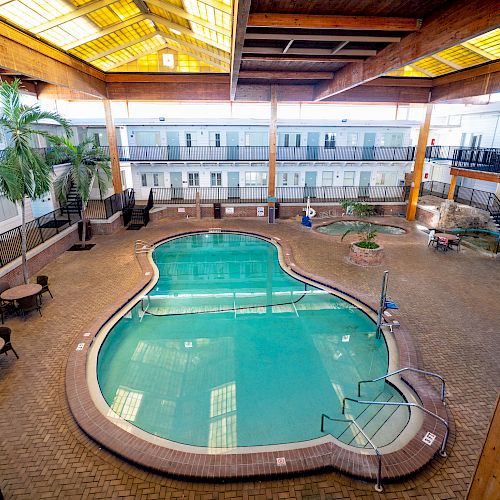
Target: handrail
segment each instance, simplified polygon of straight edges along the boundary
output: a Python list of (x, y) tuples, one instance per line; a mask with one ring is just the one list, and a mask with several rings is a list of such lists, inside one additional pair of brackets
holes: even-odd
[(405, 371), (411, 371), (435, 377), (440, 379), (442, 383), (441, 388), (441, 401), (445, 404), (445, 379), (440, 375), (436, 373), (422, 370), (410, 367), (405, 367), (371, 380), (363, 380), (358, 382), (358, 397), (361, 397), (360, 388), (361, 390), (361, 384), (364, 383), (375, 382), (389, 377)]
[(134, 246), (134, 250), (135, 254), (141, 254), (148, 253), (153, 247), (151, 244), (143, 240), (140, 240), (140, 239), (135, 241)]
[(342, 404), (342, 414), (345, 414), (345, 403), (347, 400), (362, 404), (373, 404), (395, 406), (400, 406), (415, 407), (420, 409), (426, 413), (434, 417), (440, 421), (446, 428), (446, 432), (440, 448), (439, 452), (442, 457), (446, 457), (447, 455), (445, 450), (449, 434), (449, 425), (447, 421), (438, 415), (434, 413), (422, 406), (415, 403), (409, 402), (393, 402), (371, 401), (358, 400), (344, 396)]
[(359, 425), (354, 418), (348, 419), (342, 419), (332, 418), (325, 414), (322, 414), (321, 419), (321, 432), (324, 432), (324, 419), (326, 418), (332, 421), (347, 422), (350, 424), (354, 424), (361, 433), (372, 447), (376, 453), (378, 461), (377, 478), (375, 488), (376, 492), (382, 492), (383, 488), (381, 482), (382, 455), (380, 451), (376, 446), (370, 439)]

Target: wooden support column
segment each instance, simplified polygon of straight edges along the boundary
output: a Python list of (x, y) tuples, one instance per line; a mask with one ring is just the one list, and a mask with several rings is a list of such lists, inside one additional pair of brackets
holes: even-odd
[(456, 186), (457, 179), (455, 175), (452, 175), (451, 178), (450, 185), (447, 197), (448, 200), (453, 200)]
[(500, 486), (500, 479), (499, 475), (500, 465), (500, 454), (498, 451), (500, 440), (500, 399), (497, 398), (496, 408), (494, 412), (482, 451), (471, 483), (469, 489), (467, 497), (468, 500), (481, 500), (497, 498)]
[(120, 193), (123, 191), (120, 172), (120, 163), (118, 149), (116, 139), (116, 131), (113, 120), (111, 109), (110, 100), (104, 98), (103, 102), (105, 114), (106, 126), (109, 147), (112, 176), (113, 185), (115, 193)]
[[(276, 85), (271, 85), (271, 109), (269, 131), (269, 156), (268, 179), (268, 199), (270, 200), (275, 198), (276, 194), (276, 170), (277, 148), (277, 89)], [(268, 211), (275, 208), (275, 201), (268, 201)]]
[(425, 155), (429, 132), (433, 104), (428, 103), (426, 106), (426, 113), (424, 121), (420, 129), (413, 171), (413, 178), (409, 198), (406, 217), (407, 220), (412, 221), (415, 219), (417, 205), (422, 177), (423, 167), (425, 159)]

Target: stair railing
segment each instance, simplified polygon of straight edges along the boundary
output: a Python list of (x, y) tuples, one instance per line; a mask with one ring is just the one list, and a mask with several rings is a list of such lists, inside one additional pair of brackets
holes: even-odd
[(405, 367), (382, 376), (371, 380), (363, 380), (358, 382), (358, 397), (361, 397), (361, 384), (379, 381), (400, 373), (406, 371), (410, 371), (434, 377), (438, 378), (441, 382), (441, 401), (445, 404), (445, 379), (440, 375), (436, 373), (422, 370), (410, 367)]
[(380, 401), (371, 401), (359, 400), (347, 397), (344, 397), (342, 403), (342, 414), (345, 414), (345, 405), (346, 401), (351, 401), (356, 403), (372, 405), (374, 404), (377, 405), (400, 406), (413, 407), (418, 408), (424, 412), (432, 416), (442, 423), (446, 428), (445, 436), (440, 447), (439, 454), (443, 457), (447, 457), (446, 451), (445, 451), (449, 435), (449, 423), (445, 419), (434, 413), (422, 406), (415, 403), (409, 402), (392, 402), (388, 401), (384, 402)]
[(381, 482), (382, 457), (382, 453), (380, 451), (363, 430), (360, 425), (356, 422), (354, 418), (348, 419), (347, 418), (343, 419), (332, 418), (325, 414), (322, 414), (321, 419), (321, 432), (325, 432), (324, 429), (324, 419), (326, 418), (331, 421), (346, 422), (350, 424), (348, 425), (353, 425), (357, 428), (374, 450), (376, 454), (378, 462), (376, 481), (375, 490), (382, 493), (383, 489)]

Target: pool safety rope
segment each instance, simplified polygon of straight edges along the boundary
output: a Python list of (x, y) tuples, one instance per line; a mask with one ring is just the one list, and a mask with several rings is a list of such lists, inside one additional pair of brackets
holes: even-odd
[[(304, 283), (304, 291), (300, 297), (296, 300), (287, 302), (271, 304), (264, 304), (248, 306), (237, 307), (236, 308), (234, 304), (232, 308), (222, 309), (218, 309), (202, 311), (193, 311), (178, 313), (169, 313), (161, 314), (152, 312), (149, 310), (149, 302), (144, 310), (144, 298), (141, 302), (141, 309), (143, 313), (143, 316), (147, 314), (154, 316), (175, 316), (192, 315), (201, 314), (222, 313), (234, 311), (236, 314), (236, 311), (241, 310), (254, 309), (266, 307), (272, 307), (290, 305), (294, 306), (309, 294), (307, 288), (307, 283)], [(294, 311), (298, 314), (296, 310)]]

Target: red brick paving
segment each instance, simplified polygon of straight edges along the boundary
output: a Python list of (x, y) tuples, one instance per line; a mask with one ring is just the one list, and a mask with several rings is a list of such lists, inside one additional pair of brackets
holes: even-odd
[[(387, 253), (384, 267), (367, 269), (345, 264), (348, 243), (303, 229), (289, 220), (270, 227), (263, 220), (182, 221), (170, 222), (162, 220), (138, 232), (122, 231), (110, 236), (97, 236), (94, 250), (84, 253), (65, 253), (42, 270), (49, 276), (54, 299), (44, 298), (43, 318), (34, 314), (25, 321), (15, 318), (6, 321), (13, 330), (13, 343), (21, 358), (17, 361), (12, 354), (0, 357), (0, 486), (5, 498), (102, 498), (269, 499), (399, 498), (424, 499), (464, 498), (484, 438), (499, 386), (500, 261), (481, 256), (471, 250), (441, 253), (426, 247), (426, 235), (418, 233), (411, 224), (409, 234), (402, 236), (379, 235)], [(333, 472), (277, 480), (221, 483), (194, 483), (149, 473), (125, 462), (102, 449), (79, 430), (69, 412), (64, 389), (65, 367), (70, 345), (115, 296), (133, 290), (139, 279), (140, 269), (133, 253), (133, 241), (138, 238), (154, 240), (175, 232), (213, 226), (247, 230), (257, 227), (290, 242), (298, 265), (311, 272), (336, 281), (339, 287), (351, 288), (375, 301), (383, 268), (391, 270), (390, 294), (400, 305), (405, 322), (420, 349), (423, 367), (446, 375), (448, 409), (454, 417), (456, 436), (450, 443), (448, 459), (437, 458), (417, 475), (405, 481), (386, 485), (383, 494), (374, 493), (373, 486)]]

